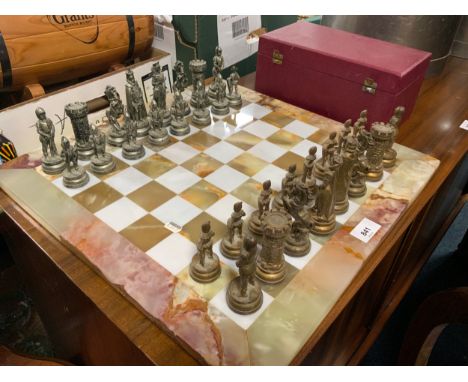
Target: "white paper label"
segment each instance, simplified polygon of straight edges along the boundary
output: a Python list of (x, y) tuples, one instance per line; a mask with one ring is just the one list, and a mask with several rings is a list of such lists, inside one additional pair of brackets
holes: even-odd
[(460, 126), (459, 127), (463, 129), (468, 130), (468, 120), (464, 120)]
[(166, 228), (173, 232), (173, 233), (177, 233), (181, 231), (182, 229), (182, 227), (176, 223), (172, 222), (169, 222), (165, 224), (165, 228)]
[(226, 68), (250, 56), (258, 51), (258, 38), (254, 38), (248, 39), (250, 32), (261, 28), (261, 16), (229, 15), (217, 16), (218, 45), (223, 49), (224, 64)]
[(363, 218), (359, 224), (355, 226), (353, 230), (350, 232), (351, 236), (355, 237), (367, 244), (369, 241), (382, 226), (366, 218)]

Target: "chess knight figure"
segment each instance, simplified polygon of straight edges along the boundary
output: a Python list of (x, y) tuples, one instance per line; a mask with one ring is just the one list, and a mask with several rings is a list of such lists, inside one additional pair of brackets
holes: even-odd
[(65, 169), (63, 173), (63, 183), (65, 187), (70, 188), (77, 188), (82, 187), (87, 184), (89, 180), (89, 176), (83, 167), (78, 164), (78, 154), (75, 146), (72, 146), (69, 141), (65, 136), (62, 136), (61, 141), (62, 151), (65, 161)]
[(231, 72), (228, 78), (227, 77), (228, 93), (227, 97), (228, 99), (229, 105), (234, 108), (240, 108), (242, 104), (242, 100), (240, 95), (238, 91), (238, 84), (240, 77), (237, 71), (237, 67), (235, 65), (231, 67)]
[(226, 293), (227, 304), (234, 312), (245, 315), (253, 313), (261, 307), (263, 300), (263, 295), (260, 286), (255, 278), (256, 266), (257, 244), (255, 239), (247, 236), (243, 241), (240, 257), (236, 263), (239, 270), (239, 276), (233, 279), (229, 284)]
[[(181, 97), (188, 84), (188, 80), (186, 76), (183, 62), (178, 60), (174, 66), (174, 78), (175, 76), (174, 85), (174, 95), (178, 91)], [(190, 115), (190, 108), (188, 103), (182, 98), (184, 110), (184, 116)]]
[(137, 135), (139, 137), (143, 137), (148, 134), (149, 126), (149, 122), (147, 112), (144, 101), (142, 91), (135, 78), (133, 72), (129, 69), (126, 74), (127, 82), (125, 86), (127, 105), (127, 111), (131, 119), (136, 123)]
[(94, 173), (101, 174), (106, 174), (114, 170), (116, 165), (113, 159), (111, 154), (106, 152), (106, 135), (95, 126), (91, 124), (91, 140), (93, 143), (94, 150), (94, 154), (91, 158), (91, 169)]
[(162, 110), (163, 114), (163, 126), (166, 127), (170, 126), (171, 116), (170, 110), (167, 109), (166, 100), (166, 94), (167, 88), (164, 74), (161, 70), (159, 62), (153, 63), (153, 65), (151, 70), (152, 74), (153, 98), (151, 104), (151, 113), (153, 114), (157, 112), (157, 110)]
[(243, 218), (246, 214), (242, 207), (242, 202), (238, 202), (234, 204), (233, 211), (230, 218), (228, 219), (227, 226), (228, 232), (226, 236), (222, 240), (220, 248), (223, 255), (228, 258), (232, 259), (236, 259), (240, 256), (243, 238)]
[(210, 84), (208, 92), (208, 96), (211, 101), (213, 101), (216, 97), (216, 86), (214, 81), (218, 77), (218, 73), (220, 76), (222, 71), (224, 67), (224, 59), (222, 55), (222, 48), (218, 46), (215, 49), (215, 54), (213, 58), (213, 65), (212, 72), (213, 82)]
[(58, 153), (55, 141), (55, 127), (52, 121), (47, 117), (44, 108), (38, 107), (35, 112), (38, 119), (36, 123), (36, 130), (39, 135), (39, 139), (41, 143), (43, 156), (42, 161), (42, 168), (45, 173), (52, 175), (59, 174), (65, 169), (65, 163), (62, 157)]
[(258, 210), (254, 211), (251, 215), (248, 226), (250, 231), (254, 234), (259, 236), (260, 239), (263, 235), (263, 220), (265, 212), (270, 211), (270, 205), (272, 194), (271, 186), (271, 182), (272, 181), (268, 180), (262, 183), (262, 188), (263, 188), (258, 198)]
[(211, 229), (211, 225), (209, 221), (202, 225), (202, 231), (197, 246), (197, 252), (192, 259), (189, 269), (189, 273), (192, 279), (200, 283), (209, 283), (215, 281), (219, 276), (221, 272), (221, 268), (218, 256), (212, 251), (214, 233)]

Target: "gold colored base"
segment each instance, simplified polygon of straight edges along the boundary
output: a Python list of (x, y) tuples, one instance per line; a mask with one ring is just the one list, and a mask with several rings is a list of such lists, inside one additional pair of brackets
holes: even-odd
[(288, 256), (295, 257), (302, 257), (306, 255), (310, 252), (311, 245), (310, 241), (307, 236), (307, 240), (304, 240), (304, 242), (298, 243), (293, 240), (289, 235), (286, 241), (284, 251)]
[(263, 237), (263, 228), (261, 220), (259, 218), (259, 212), (258, 210), (253, 212), (249, 221), (248, 225), (249, 231), (258, 236)]
[(318, 235), (326, 235), (330, 233), (335, 229), (336, 225), (336, 222), (334, 214), (328, 221), (313, 218), (314, 226), (311, 230), (312, 233)]
[(379, 169), (381, 170), (376, 170), (370, 171), (367, 173), (367, 177), (366, 177), (368, 181), (375, 182), (381, 180), (383, 176), (383, 169)]
[(263, 294), (258, 284), (254, 285), (248, 284), (246, 296), (242, 296), (240, 293), (240, 277), (237, 277), (230, 282), (228, 288), (226, 292), (226, 299), (227, 303), (231, 310), (239, 314), (245, 315), (254, 313), (261, 308), (263, 301)]
[(361, 197), (365, 195), (367, 191), (367, 188), (365, 184), (361, 185), (363, 186), (357, 187), (352, 187), (351, 185), (348, 191), (348, 196), (351, 197), (356, 198)]
[(257, 263), (256, 275), (258, 279), (268, 284), (275, 284), (279, 283), (283, 281), (286, 275), (285, 269), (285, 265), (284, 260), (280, 267), (276, 269), (272, 269), (268, 270), (263, 268), (260, 263)]
[(334, 208), (335, 214), (343, 214), (347, 212), (349, 208), (349, 202), (347, 198), (346, 199), (342, 201), (336, 202)]
[(396, 156), (392, 158), (384, 158), (382, 163), (384, 168), (390, 168), (395, 166), (396, 162)]
[(221, 242), (220, 248), (221, 252), (225, 257), (230, 259), (237, 260), (240, 256), (242, 244), (242, 239), (238, 239), (234, 238), (233, 242), (231, 242), (226, 238), (224, 238)]
[(193, 280), (200, 283), (209, 283), (215, 281), (219, 276), (221, 272), (221, 268), (220, 266), (219, 259), (214, 253), (212, 259), (207, 256), (205, 258), (205, 266), (201, 267), (199, 254), (196, 254), (192, 259), (189, 269), (189, 273)]

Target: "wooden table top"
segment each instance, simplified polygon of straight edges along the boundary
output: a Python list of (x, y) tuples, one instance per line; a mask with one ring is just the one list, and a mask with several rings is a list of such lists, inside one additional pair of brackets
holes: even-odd
[[(389, 251), (464, 156), (468, 147), (468, 133), (459, 127), (462, 121), (468, 118), (468, 60), (451, 58), (442, 74), (438, 76), (424, 81), (420, 95), (412, 115), (401, 127), (397, 142), (401, 144), (430, 155), (441, 161), (439, 168), (418, 198), (407, 210), (371, 259), (366, 263), (352, 283), (326, 317), (293, 363), (299, 363), (318, 341)], [(0, 206), (6, 213), (33, 240), (42, 248), (44, 252), (60, 269), (145, 355), (150, 363), (170, 365), (192, 365), (198, 363), (193, 357), (148, 319), (133, 305), (124, 298), (105, 281), (55, 239), (2, 191), (0, 191)], [(241, 78), (241, 85), (254, 89), (255, 73)]]

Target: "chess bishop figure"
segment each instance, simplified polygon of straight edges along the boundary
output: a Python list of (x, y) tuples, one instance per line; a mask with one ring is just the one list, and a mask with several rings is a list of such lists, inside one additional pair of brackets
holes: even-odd
[(202, 225), (202, 231), (197, 246), (197, 252), (192, 259), (189, 269), (189, 273), (192, 279), (200, 283), (209, 283), (215, 281), (219, 276), (221, 272), (221, 268), (218, 256), (212, 251), (214, 233), (211, 229), (211, 225), (209, 221)]

